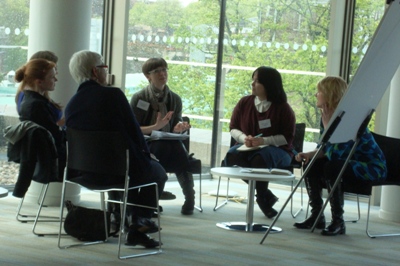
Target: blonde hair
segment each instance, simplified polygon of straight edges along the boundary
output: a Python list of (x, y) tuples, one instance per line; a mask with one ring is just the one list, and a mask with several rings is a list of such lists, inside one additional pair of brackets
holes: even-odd
[(347, 84), (345, 80), (340, 77), (334, 76), (327, 76), (319, 81), (317, 85), (318, 92), (319, 91), (323, 93), (326, 104), (329, 109), (336, 109), (347, 88)]

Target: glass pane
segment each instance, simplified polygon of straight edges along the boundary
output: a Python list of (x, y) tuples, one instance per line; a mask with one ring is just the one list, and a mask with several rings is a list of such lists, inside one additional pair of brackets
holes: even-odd
[[(18, 115), (16, 111), (15, 95), (18, 85), (14, 80), (14, 75), (15, 71), (26, 62), (28, 50), (29, 18), (29, 0), (15, 0), (13, 1), (0, 1), (0, 10), (2, 11), (0, 15), (0, 71), (1, 75), (0, 82), (0, 132), (3, 132), (5, 127), (18, 123)], [(7, 142), (0, 133), (0, 186), (13, 186), (18, 176), (19, 165), (11, 162), (7, 162)], [(90, 49), (101, 53), (103, 5), (104, 0), (94, 0), (92, 3), (92, 23), (90, 45)]]
[(137, 92), (149, 84), (142, 72), (142, 65), (150, 57), (161, 57), (168, 61), (168, 87), (182, 98), (183, 106), (183, 115), (189, 117), (192, 125), (191, 134), (190, 153), (194, 153), (196, 158), (200, 158), (205, 166), (209, 165), (211, 148), (212, 122), (214, 99), (217, 44), (216, 40), (218, 32), (219, 16), (220, 9), (218, 1), (182, 1), (161, 0), (157, 1), (135, 1), (129, 12), (129, 31), (128, 35), (126, 85), (125, 91), (128, 101)]
[[(356, 5), (354, 21), (354, 30), (352, 42), (352, 46), (350, 68), (350, 80), (354, 76), (366, 52), (376, 30), (385, 12), (385, 8), (384, 1), (364, 0), (357, 0)], [(368, 126), (372, 130), (374, 130), (375, 126), (375, 112)]]
[[(226, 41), (224, 59), (226, 64), (225, 105), (226, 112), (224, 118), (229, 119), (232, 113), (233, 108), (240, 98), (251, 93), (251, 76), (255, 68), (262, 66), (268, 66), (278, 69), (282, 76), (284, 88), (287, 94), (289, 103), (292, 107), (296, 115), (296, 123), (305, 122), (308, 128), (319, 128), (319, 112), (315, 104), (315, 86), (318, 80), (325, 75), (327, 60), (328, 35), (330, 18), (329, 14), (330, 6), (329, 1), (297, 1), (289, 3), (285, 1), (263, 0), (265, 1), (227, 1), (227, 10)], [(318, 134), (307, 134), (306, 141), (317, 141)]]

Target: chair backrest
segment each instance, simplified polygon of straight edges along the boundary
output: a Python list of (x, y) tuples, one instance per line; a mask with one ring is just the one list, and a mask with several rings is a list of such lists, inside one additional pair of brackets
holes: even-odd
[(395, 184), (400, 185), (400, 164), (399, 166), (400, 158), (400, 139), (381, 135), (376, 133), (372, 132), (372, 134), (379, 147), (380, 147), (385, 156), (386, 160), (388, 173), (387, 178), (385, 181), (386, 184), (391, 183)]
[[(188, 153), (190, 150), (190, 137), (186, 139), (181, 142), (184, 144), (184, 145)], [(186, 122), (190, 124), (190, 118), (186, 116), (183, 116), (182, 118), (183, 122)], [(190, 129), (188, 129), (187, 132), (188, 135), (190, 136)]]
[(296, 126), (294, 139), (292, 144), (294, 149), (298, 152), (302, 152), (303, 150), (304, 141), (305, 135), (306, 124), (304, 123), (296, 123)]
[(67, 131), (67, 167), (73, 169), (81, 171), (107, 175), (124, 176), (129, 166), (128, 157), (128, 143), (125, 137), (120, 132), (114, 131), (87, 131), (68, 128)]

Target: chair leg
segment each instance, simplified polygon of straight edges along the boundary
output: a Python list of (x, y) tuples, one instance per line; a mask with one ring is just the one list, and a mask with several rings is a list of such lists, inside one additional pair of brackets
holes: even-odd
[[(25, 198), (26, 197), (22, 197), (20, 202), (17, 208), (16, 220), (22, 223), (33, 222), (35, 222), (35, 220), (37, 216), (37, 214), (22, 214), (21, 212)], [(37, 200), (37, 204), (38, 204), (40, 208), (41, 203), (44, 198), (47, 191), (46, 185), (47, 186), (50, 184), (43, 184), (42, 188)], [(51, 219), (53, 220), (39, 220), (44, 222), (45, 221), (50, 222), (59, 217), (51, 216), (41, 216), (41, 218), (46, 218)]]
[[(160, 244), (160, 245), (157, 250), (154, 250), (142, 253), (122, 256), (121, 253), (121, 248), (123, 239), (122, 239), (125, 234), (124, 231), (124, 222), (124, 218), (121, 220), (120, 227), (120, 233), (118, 239), (118, 258), (122, 260), (132, 258), (152, 255), (161, 254), (162, 250), (161, 245), (162, 245), (161, 238), (161, 224), (160, 215), (157, 216), (158, 228), (158, 240)], [(126, 209), (127, 205), (139, 206), (147, 208), (152, 209), (155, 211), (159, 210), (158, 185), (155, 183), (150, 183), (152, 184), (147, 184), (147, 186), (154, 186), (155, 188), (156, 200), (156, 207), (146, 206), (127, 203), (127, 191), (124, 195), (122, 210), (122, 217), (126, 216)]]
[(358, 217), (355, 219), (344, 220), (346, 221), (344, 222), (348, 222), (357, 223), (360, 219), (361, 214), (360, 213), (360, 205), (359, 196), (360, 195), (356, 194), (357, 201)]
[(198, 195), (199, 199), (199, 206), (194, 206), (199, 212), (203, 212), (202, 203), (202, 176), (200, 171), (199, 176), (199, 197)]
[[(294, 214), (293, 211), (293, 196), (291, 199), (291, 205), (290, 210), (291, 208), (291, 214), (293, 218), (296, 218), (299, 213), (303, 210), (303, 184), (302, 182), (300, 186), (301, 192), (300, 191), (301, 195), (301, 205), (299, 210), (297, 210)], [(293, 190), (294, 185), (294, 181), (292, 181), (291, 184), (291, 190)]]
[(40, 233), (36, 232), (36, 227), (39, 221), (40, 222), (59, 222), (60, 218), (61, 217), (53, 217), (53, 220), (40, 220), (40, 214), (44, 203), (45, 197), (47, 193), (49, 185), (50, 184), (46, 184), (45, 186), (44, 184), (44, 192), (43, 192), (40, 200), (39, 207), (37, 213), (32, 229), (33, 234), (38, 235), (36, 236), (54, 235), (58, 235), (58, 233)]
[[(77, 244), (63, 245), (61, 245), (61, 236), (66, 235), (68, 235), (63, 233), (62, 232), (62, 227), (64, 219), (59, 219), (60, 224), (59, 228), (58, 239), (58, 245), (59, 249), (66, 249), (72, 247), (84, 246), (97, 244), (104, 243), (108, 240), (107, 239), (98, 241), (86, 242), (81, 243)], [(61, 200), (60, 207), (60, 216), (58, 217), (64, 217), (65, 200), (66, 188), (66, 183), (64, 180), (63, 184)], [(107, 222), (105, 225), (107, 226)]]
[(383, 237), (400, 236), (400, 233), (396, 233), (378, 234), (371, 234), (369, 230), (370, 211), (371, 197), (371, 196), (369, 196), (368, 205), (367, 219), (366, 226), (366, 233), (368, 237), (372, 238)]
[(222, 207), (228, 203), (229, 188), (229, 184), (230, 178), (227, 179), (227, 185), (226, 194), (226, 198), (219, 206), (218, 204), (219, 192), (221, 180), (221, 177), (219, 177), (218, 185), (217, 190), (216, 201), (215, 206), (213, 210), (215, 211)]
[[(43, 184), (41, 191), (39, 195), (37, 203), (39, 206), (36, 215), (30, 214), (32, 215), (22, 214), (21, 215), (21, 211), (24, 201), (24, 196), (21, 200), (17, 208), (17, 210), (16, 219), (22, 223), (33, 222), (32, 233), (38, 236), (53, 235), (59, 235), (56, 233), (40, 233), (36, 232), (36, 228), (39, 222), (59, 222), (59, 217), (55, 216), (41, 216), (41, 212), (43, 207), (44, 207), (44, 202), (50, 183), (46, 183), (48, 184)], [(33, 218), (31, 219), (27, 219), (31, 217)]]

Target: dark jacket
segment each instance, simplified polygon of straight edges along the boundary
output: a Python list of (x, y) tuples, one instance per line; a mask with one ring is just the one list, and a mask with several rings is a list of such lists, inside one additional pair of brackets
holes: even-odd
[(8, 128), (5, 131), (5, 138), (9, 140), (7, 153), (9, 161), (12, 161), (20, 164), (19, 174), (13, 193), (14, 197), (24, 197), (26, 192), (28, 189), (32, 180), (44, 184), (56, 181), (62, 182), (59, 180), (58, 157), (53, 138), (49, 131), (38, 125), (35, 126), (32, 122), (27, 121)]
[(130, 163), (129, 172), (131, 178), (145, 176), (149, 173), (152, 166), (149, 149), (139, 126), (126, 97), (120, 89), (115, 87), (106, 87), (100, 85), (94, 81), (86, 81), (80, 85), (76, 94), (71, 99), (67, 105), (65, 111), (66, 124), (67, 128), (94, 131), (98, 130), (111, 131), (120, 131), (126, 138), (130, 147)]

